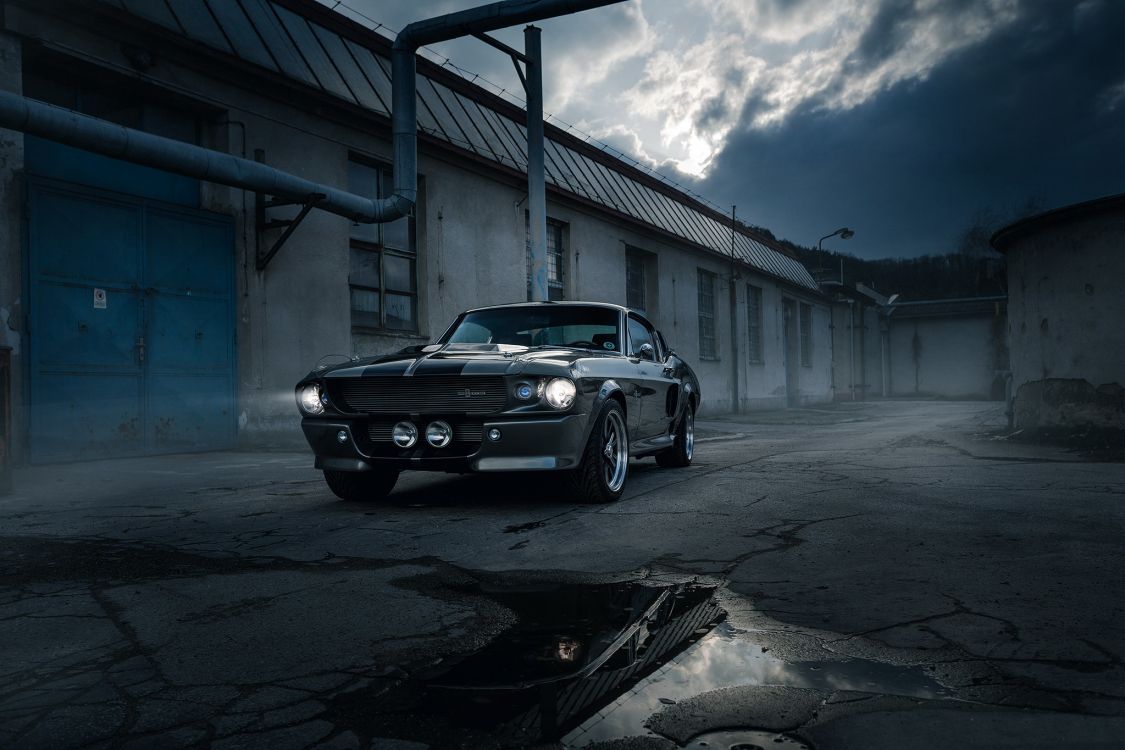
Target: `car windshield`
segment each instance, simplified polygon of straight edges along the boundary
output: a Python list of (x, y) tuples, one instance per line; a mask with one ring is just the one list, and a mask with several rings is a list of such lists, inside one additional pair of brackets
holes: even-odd
[(619, 312), (611, 308), (573, 305), (544, 305), (540, 306), (494, 308), (465, 313), (440, 342), (444, 344), (504, 344), (530, 347), (543, 346), (556, 346), (597, 349), (605, 351), (620, 352)]

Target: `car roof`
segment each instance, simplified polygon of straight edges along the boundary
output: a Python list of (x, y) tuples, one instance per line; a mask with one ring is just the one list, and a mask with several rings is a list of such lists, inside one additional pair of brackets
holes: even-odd
[(476, 312), (485, 310), (527, 307), (568, 306), (581, 306), (605, 308), (628, 313), (629, 309), (623, 306), (611, 303), (599, 302), (590, 302), (566, 300), (560, 301), (522, 302), (485, 306), (464, 311), (467, 312)]

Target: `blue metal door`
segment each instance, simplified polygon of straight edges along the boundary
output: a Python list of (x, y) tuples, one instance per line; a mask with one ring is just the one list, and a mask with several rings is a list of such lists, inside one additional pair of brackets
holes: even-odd
[(30, 460), (40, 462), (228, 448), (234, 443), (233, 234), (230, 218), (196, 210), (49, 180), (31, 180), (28, 189), (30, 416)]

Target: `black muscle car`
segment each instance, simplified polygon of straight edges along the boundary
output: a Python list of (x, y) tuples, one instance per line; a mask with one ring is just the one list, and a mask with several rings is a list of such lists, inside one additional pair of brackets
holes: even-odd
[(486, 307), (463, 312), (435, 344), (409, 347), (391, 355), (348, 362), (312, 371), (295, 389), (303, 430), (330, 489), (339, 497), (351, 500), (379, 499), (389, 494), (403, 469), (463, 472), (562, 471), (577, 497), (587, 502), (611, 502), (622, 496), (630, 458), (654, 455), (661, 466), (687, 466), (694, 450), (694, 416), (701, 400), (694, 371), (667, 346), (663, 337), (644, 316), (617, 305), (573, 302), (543, 302)]

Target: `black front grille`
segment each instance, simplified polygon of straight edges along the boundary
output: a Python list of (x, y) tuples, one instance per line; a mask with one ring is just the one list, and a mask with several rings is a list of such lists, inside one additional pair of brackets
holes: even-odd
[[(453, 421), (451, 425), (454, 433), (453, 442), (458, 443), (480, 443), (483, 435), (483, 424), (479, 422), (459, 422)], [(395, 422), (384, 420), (372, 420), (368, 427), (368, 434), (372, 442), (378, 443), (391, 442), (393, 429)], [(424, 431), (429, 422), (424, 420), (414, 425), (419, 431), (419, 441), (424, 440)]]
[(340, 400), (345, 409), (356, 412), (378, 414), (491, 414), (502, 410), (507, 402), (507, 388), (504, 378), (497, 376), (429, 375), (425, 376), (349, 378), (330, 385), (330, 395)]

